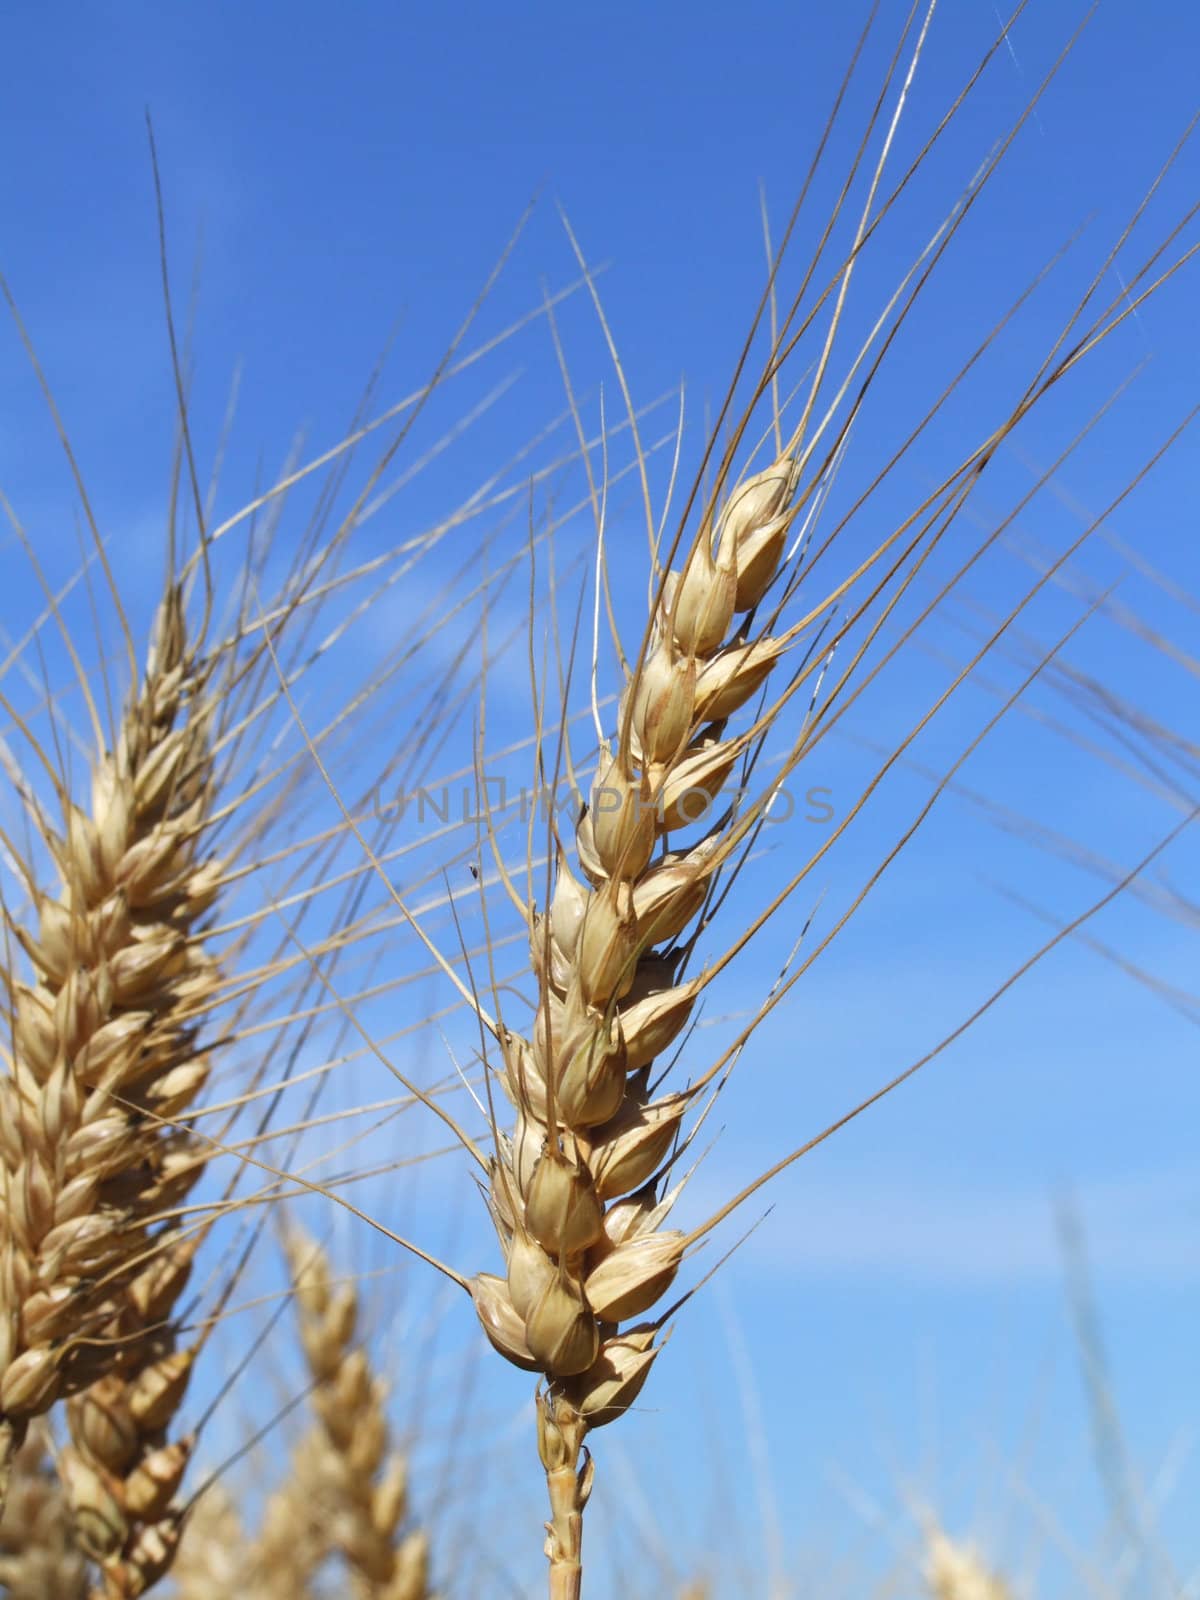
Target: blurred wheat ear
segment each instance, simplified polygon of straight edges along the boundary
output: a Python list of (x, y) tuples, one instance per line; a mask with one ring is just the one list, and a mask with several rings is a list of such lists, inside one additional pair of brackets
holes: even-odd
[[(216, 1596), (239, 1593), (252, 1597), (256, 1593), (246, 1582), (249, 1566), (249, 1548), (243, 1524), (233, 1497), (220, 1481), (215, 1481), (195, 1502), (186, 1520), (172, 1571), (173, 1588), (178, 1600), (215, 1600)], [(279, 1600), (295, 1595), (296, 1600), (304, 1600), (307, 1591), (302, 1579), (274, 1592)], [(284, 1560), (277, 1568), (286, 1582), (290, 1571), (289, 1564)]]
[(313, 1383), (311, 1403), (318, 1420), (317, 1432), (306, 1447), (313, 1459), (308, 1472), (317, 1492), (315, 1512), (328, 1547), (340, 1551), (348, 1562), (357, 1591), (367, 1600), (431, 1600), (428, 1537), (419, 1526), (401, 1531), (409, 1518), (408, 1464), (403, 1455), (391, 1449), (384, 1405), (386, 1390), (381, 1379), (372, 1372), (365, 1347), (356, 1341), (359, 1295), (353, 1282), (335, 1282), (326, 1253), (292, 1224), (285, 1242), (295, 1290), (301, 1342)]
[(986, 1566), (982, 1557), (973, 1545), (953, 1541), (940, 1527), (932, 1526), (927, 1530), (924, 1574), (930, 1600), (1013, 1600), (1012, 1592), (1006, 1583)]
[(86, 1561), (73, 1540), (73, 1520), (39, 1424), (27, 1429), (26, 1436), (11, 1465), (8, 1499), (0, 1523), (0, 1587), (9, 1600), (87, 1600), (89, 1585)]
[(429, 1539), (410, 1514), (408, 1461), (392, 1442), (385, 1407), (387, 1391), (371, 1362), (358, 1325), (360, 1294), (353, 1278), (335, 1278), (326, 1251), (289, 1219), (284, 1228), (285, 1249), (307, 1384), (307, 1408), (314, 1417), (289, 1450), (285, 1470), (265, 1498), (258, 1531), (250, 1532), (223, 1475), (208, 1480), (187, 1510), (173, 1576), (177, 1600), (214, 1600), (231, 1583), (249, 1600), (303, 1600), (304, 1595), (329, 1593), (331, 1560), (344, 1569), (351, 1590), (363, 1600), (431, 1600)]

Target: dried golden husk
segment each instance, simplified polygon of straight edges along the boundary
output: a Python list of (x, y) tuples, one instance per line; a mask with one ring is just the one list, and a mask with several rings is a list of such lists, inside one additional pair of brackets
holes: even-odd
[(669, 1232), (649, 1233), (616, 1245), (587, 1276), (585, 1287), (588, 1299), (597, 1317), (606, 1322), (619, 1323), (648, 1310), (666, 1291), (674, 1280), (682, 1261), (686, 1235), (673, 1229)]
[(603, 1209), (587, 1167), (548, 1144), (546, 1150), (536, 1165), (525, 1194), (524, 1223), (529, 1232), (545, 1249), (562, 1256), (574, 1256), (590, 1246), (603, 1232)]
[(543, 1294), (556, 1272), (555, 1263), (541, 1246), (532, 1238), (518, 1231), (512, 1239), (508, 1254), (507, 1285), (513, 1308), (523, 1321)]
[(591, 897), (579, 934), (575, 962), (580, 995), (587, 1005), (603, 1009), (613, 1000), (622, 998), (632, 984), (635, 965), (642, 944), (631, 888), (627, 884), (614, 879)]
[(723, 741), (702, 733), (669, 771), (662, 785), (659, 797), (658, 823), (661, 832), (672, 832), (710, 821), (717, 797), (726, 784), (740, 756), (737, 743)]
[[(672, 759), (685, 742), (692, 726), (696, 679), (695, 661), (688, 656), (673, 657), (665, 642), (661, 640), (649, 653), (638, 676), (629, 689), (632, 732), (642, 759), (652, 763), (662, 763)], [(622, 699), (622, 722), (626, 700)]]
[(604, 1340), (594, 1365), (566, 1386), (567, 1396), (591, 1429), (615, 1420), (636, 1401), (661, 1346), (654, 1346), (654, 1328), (634, 1328)]
[(532, 1355), (526, 1340), (524, 1322), (515, 1310), (505, 1281), (491, 1274), (481, 1273), (469, 1281), (468, 1288), (483, 1330), (493, 1347), (512, 1364), (526, 1371), (537, 1372), (542, 1370), (542, 1363)]
[(599, 1331), (581, 1284), (561, 1267), (535, 1301), (525, 1318), (525, 1337), (529, 1349), (547, 1374), (556, 1378), (569, 1377), (586, 1370), (595, 1360), (599, 1347)]
[(644, 870), (653, 853), (656, 835), (655, 809), (648, 784), (643, 776), (631, 778), (625, 760), (619, 755), (601, 765), (593, 788), (589, 812), (591, 843), (598, 861), (608, 876), (620, 875), (625, 881), (634, 878)]
[(720, 722), (733, 715), (761, 686), (786, 648), (776, 639), (765, 637), (749, 643), (732, 645), (705, 663), (698, 674), (695, 701), (695, 715), (698, 723)]
[(628, 1099), (610, 1122), (594, 1130), (589, 1137), (588, 1164), (592, 1172), (598, 1194), (605, 1200), (615, 1199), (639, 1188), (648, 1181), (661, 1164), (677, 1132), (690, 1100), (686, 1093), (678, 1093), (644, 1106)]
[(681, 574), (674, 574), (667, 609), (674, 638), (680, 649), (689, 656), (703, 658), (712, 655), (725, 639), (733, 617), (736, 592), (735, 558), (732, 548), (723, 552), (719, 562), (713, 560), (708, 536), (702, 535)]

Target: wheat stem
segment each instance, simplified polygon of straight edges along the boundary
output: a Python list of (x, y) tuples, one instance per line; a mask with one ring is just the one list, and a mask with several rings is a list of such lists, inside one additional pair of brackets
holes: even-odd
[(549, 1562), (549, 1600), (579, 1600), (582, 1589), (582, 1555), (583, 1513), (590, 1491), (593, 1469), (584, 1444), (588, 1423), (568, 1400), (539, 1392), (537, 1399), (538, 1448), (546, 1476), (551, 1513), (547, 1528), (546, 1552)]

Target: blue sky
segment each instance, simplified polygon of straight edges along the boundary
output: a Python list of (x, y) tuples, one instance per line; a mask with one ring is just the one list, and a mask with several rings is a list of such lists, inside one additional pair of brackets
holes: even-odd
[[(234, 366), (243, 374), (220, 500), (232, 510), (303, 429), (314, 450), (337, 439), (388, 336), (387, 400), (424, 382), (529, 201), (533, 215), (468, 345), (500, 329), (577, 275), (557, 201), (601, 274), (603, 300), (639, 403), (687, 385), (690, 462), (764, 279), (757, 185), (779, 225), (804, 174), (862, 7), (610, 5), (603, 7), (92, 5), (69, 15), (18, 5), (2, 24), (8, 70), (0, 110), (0, 263), (44, 361), (135, 610), (152, 601), (173, 423), (144, 111), (155, 122), (177, 303), (200, 256), (193, 401), (199, 458), (212, 458)], [(1137, 1466), (1149, 1479), (1197, 1419), (1190, 1399), (1200, 1265), (1195, 1025), (1078, 941), (1064, 945), (925, 1073), (778, 1182), (771, 1215), (683, 1318), (640, 1415), (598, 1446), (671, 1480), (670, 1505), (707, 1505), (724, 1455), (751, 1551), (763, 1479), (770, 1482), (792, 1562), (861, 1547), (878, 1567), (888, 1534), (862, 1523), (867, 1500), (902, 1522), (904, 1479), (1021, 1563), (1045, 1501), (1082, 1544), (1099, 1552), (1101, 1521), (1055, 1235), (1054, 1198), (1070, 1193), (1087, 1230), (1116, 1388)], [(847, 499), (929, 393), (1077, 227), (1086, 230), (931, 444), (902, 466), (889, 507), (910, 502), (1028, 371), (1193, 113), (1200, 26), (1190, 5), (1105, 2), (988, 190), (880, 382), (871, 434), (856, 437), (843, 480)], [(1044, 925), (990, 887), (996, 880), (1066, 917), (1103, 893), (1103, 880), (998, 828), (970, 797), (946, 795), (931, 825), (760, 1036), (724, 1102), (721, 1142), (696, 1181), (696, 1215), (934, 1045), (1048, 935)], [(971, 508), (983, 520), (1007, 507), (1115, 384), (1139, 370), (1113, 421), (1085, 444), (1013, 532), (1023, 547), (1061, 549), (1118, 490), (1198, 398), (1194, 263), (998, 461)], [(961, 775), (972, 791), (1037, 818), (1128, 868), (1178, 813), (1018, 712)], [(363, 531), (379, 551), (454, 504), (564, 407), (553, 351), (540, 325), (488, 358), (425, 419), (424, 441), (486, 399), (480, 420)], [(861, 275), (851, 325), (866, 317), (1023, 105), (1084, 9), (1056, 0), (1029, 8)], [(872, 770), (862, 740), (883, 739), (937, 693), (983, 618), (1032, 582), (1031, 567), (1011, 548), (985, 564), (904, 661), (813, 758), (840, 805)], [(0, 481), (53, 572), (70, 571), (77, 548), (69, 480), (15, 337), (5, 336)], [(1110, 528), (1192, 594), (1200, 591), (1195, 529), (1196, 443), (1189, 433)], [(1195, 737), (1193, 662), (1170, 662), (1108, 616), (1077, 640), (1072, 660)], [(936, 17), (898, 149), (909, 158), (999, 26), (990, 3), (947, 0)], [(1154, 975), (1194, 988), (1196, 923), (1125, 895), (1093, 929)], [(902, 770), (813, 887), (838, 906), (929, 793), (925, 775)], [(345, 672), (369, 668), (456, 567), (456, 544), (400, 586), (345, 649)], [(591, 312), (578, 294), (561, 309), (563, 336), (587, 417), (619, 415), (617, 389)], [(941, 771), (996, 703), (973, 681), (921, 746), (921, 761)], [(1124, 579), (1120, 597), (1186, 649), (1196, 616), (1143, 575)], [(902, 15), (887, 3), (833, 151), (843, 162)], [(781, 927), (721, 993), (725, 1012), (753, 1005), (791, 941)], [(1183, 1572), (1200, 1563), (1186, 1508), (1197, 1481), (1190, 1461), (1161, 1521)], [(1149, 221), (1153, 240), (1194, 200), (1198, 157), (1189, 148)], [(708, 1417), (744, 1343), (762, 1438), (728, 1405)], [(25, 562), (11, 537), (2, 548), (12, 631), (36, 599)], [(521, 728), (521, 660), (494, 681), (496, 741)], [(1030, 613), (1043, 643), (1079, 614), (1078, 595), (1057, 586)], [(1083, 585), (1115, 582), (1122, 559), (1097, 540), (1071, 569)], [(1047, 1596), (1081, 1592), (1042, 1517)], [(637, 502), (622, 486), (611, 508), (617, 549), (638, 549)], [(1196, 845), (1186, 838), (1161, 869), (1186, 888)], [(341, 1104), (387, 1092), (361, 1063)], [(537, 1541), (525, 1540), (505, 1524), (505, 1549), (523, 1572)], [(792, 836), (764, 861), (758, 887), (804, 842)], [(465, 1307), (451, 1306), (454, 1352), (473, 1339)], [(381, 1242), (347, 1239), (370, 1267), (386, 1263)], [(431, 1172), (422, 1191), (444, 1209), (451, 1180)], [(648, 441), (674, 426), (673, 399), (645, 427)], [(503, 1393), (515, 1418), (527, 1394), (516, 1374)], [(518, 622), (524, 595), (512, 592), (500, 617)], [(1063, 703), (1044, 687), (1030, 700), (1051, 712)], [(407, 1018), (370, 1012), (380, 1032)]]

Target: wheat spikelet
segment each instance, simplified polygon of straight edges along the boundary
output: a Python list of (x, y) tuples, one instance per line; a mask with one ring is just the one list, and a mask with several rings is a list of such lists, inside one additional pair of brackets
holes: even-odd
[(389, 1450), (389, 1431), (383, 1407), (384, 1387), (372, 1373), (365, 1349), (355, 1341), (359, 1298), (352, 1282), (334, 1283), (326, 1255), (308, 1236), (290, 1230), (284, 1243), (295, 1288), (303, 1350), (314, 1384), (311, 1402), (320, 1426), (305, 1441), (306, 1474), (314, 1486), (307, 1503), (315, 1505), (328, 1550), (340, 1550), (350, 1566), (356, 1593), (364, 1600), (430, 1600), (428, 1538), (421, 1528), (400, 1532), (408, 1516), (408, 1470), (403, 1456)]
[(39, 917), (36, 932), (10, 924), (37, 974), (33, 985), (9, 976), (11, 1053), (0, 1091), (5, 1195), (0, 1293), (0, 1413), (12, 1438), (57, 1399), (105, 1381), (70, 1409), (74, 1446), (65, 1463), (86, 1550), (103, 1565), (129, 1569), (110, 1592), (134, 1595), (165, 1565), (173, 1538), (157, 1528), (186, 1462), (187, 1443), (165, 1445), (165, 1428), (183, 1395), (192, 1362), (162, 1327), (190, 1272), (194, 1245), (154, 1229), (163, 1212), (178, 1204), (202, 1171), (205, 1147), (169, 1124), (187, 1110), (208, 1077), (209, 1061), (197, 1048), (194, 1017), (203, 1013), (217, 982), (216, 964), (195, 935), (220, 886), (220, 866), (202, 853), (201, 835), (210, 799), (208, 732), (211, 714), (200, 667), (188, 647), (182, 590), (171, 581), (159, 607), (142, 685), (124, 717), (115, 749), (101, 757), (94, 775), (90, 814), (64, 798), (63, 832), (42, 828), (61, 877), (56, 898), (34, 890)]
[(87, 1593), (87, 1565), (73, 1538), (72, 1517), (60, 1483), (47, 1454), (46, 1441), (37, 1427), (31, 1429), (14, 1459), (7, 1503), (0, 1524), (0, 1587), (9, 1600), (84, 1600)]
[(1011, 1590), (1001, 1579), (990, 1571), (973, 1545), (953, 1541), (936, 1525), (927, 1533), (924, 1570), (925, 1581), (931, 1600), (1012, 1600)]

